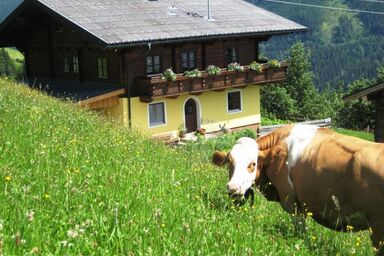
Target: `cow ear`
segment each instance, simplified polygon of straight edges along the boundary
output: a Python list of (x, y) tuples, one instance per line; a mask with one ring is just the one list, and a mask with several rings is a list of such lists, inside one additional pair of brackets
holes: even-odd
[(228, 158), (227, 157), (227, 153), (220, 151), (218, 151), (216, 150), (213, 155), (212, 160), (212, 161), (215, 165), (222, 166), (226, 163)]
[(271, 150), (269, 149), (267, 150), (259, 151), (258, 158), (258, 162), (257, 160), (258, 166), (258, 168), (260, 171), (264, 163), (268, 163), (270, 156), (270, 154)]

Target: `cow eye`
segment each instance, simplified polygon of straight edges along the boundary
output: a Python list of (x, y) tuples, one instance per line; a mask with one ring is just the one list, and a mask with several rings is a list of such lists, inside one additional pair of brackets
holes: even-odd
[(256, 163), (254, 162), (253, 162), (249, 164), (247, 169), (249, 170), (247, 171), (251, 173), (254, 172), (256, 167)]

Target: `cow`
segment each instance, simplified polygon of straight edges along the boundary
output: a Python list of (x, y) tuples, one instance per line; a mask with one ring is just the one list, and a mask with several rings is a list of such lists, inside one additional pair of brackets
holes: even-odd
[(384, 201), (384, 144), (371, 142), (361, 139), (340, 134), (328, 129), (310, 125), (297, 124), (285, 126), (257, 139), (247, 138), (240, 138), (229, 153), (217, 151), (213, 154), (213, 162), (220, 166), (227, 164), (229, 168), (229, 181), (227, 185), (227, 193), (236, 201), (241, 201), (246, 193), (254, 184), (268, 200), (274, 200), (279, 202), (285, 211), (292, 214), (304, 215), (309, 212), (318, 223), (333, 230), (346, 231), (352, 230), (356, 231), (370, 229), (373, 246), (379, 250), (379, 255), (384, 255)]

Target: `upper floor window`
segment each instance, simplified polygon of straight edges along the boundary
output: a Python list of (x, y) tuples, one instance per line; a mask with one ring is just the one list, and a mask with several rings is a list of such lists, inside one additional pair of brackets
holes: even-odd
[(158, 55), (153, 55), (151, 56), (147, 56), (146, 59), (147, 70), (146, 71), (147, 75), (155, 74), (159, 74), (161, 69), (160, 64), (160, 56)]
[(62, 58), (63, 62), (63, 72), (66, 73), (72, 72), (75, 73), (79, 73), (79, 64), (78, 57), (76, 56), (66, 56)]
[(73, 69), (72, 69), (74, 73), (79, 73), (79, 61), (77, 56), (73, 56), (72, 61), (73, 66), (72, 64)]
[(108, 71), (107, 58), (103, 57), (98, 57), (97, 60), (97, 66), (98, 78), (108, 78)]
[(63, 72), (67, 73), (70, 72), (70, 64), (69, 57), (63, 57)]
[(183, 71), (188, 70), (190, 70), (196, 68), (196, 52), (193, 50), (188, 50), (190, 51), (185, 51), (181, 53), (182, 69)]
[(225, 51), (225, 63), (226, 65), (231, 64), (229, 63), (239, 62), (238, 53), (237, 49), (235, 48), (227, 48)]
[(241, 96), (241, 92), (239, 91), (235, 91), (231, 92), (228, 92), (227, 97), (227, 102), (228, 112), (240, 112), (242, 109)]

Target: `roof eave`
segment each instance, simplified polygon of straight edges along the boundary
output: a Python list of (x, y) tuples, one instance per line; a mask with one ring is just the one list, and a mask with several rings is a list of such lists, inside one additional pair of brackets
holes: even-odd
[(342, 99), (346, 102), (364, 97), (367, 97), (380, 91), (384, 91), (384, 83), (379, 83), (375, 85), (368, 88), (363, 89), (354, 93), (344, 96)]
[(306, 26), (301, 29), (296, 29), (276, 31), (256, 32), (241, 33), (231, 34), (221, 34), (217, 35), (213, 34), (212, 35), (189, 37), (179, 38), (175, 38), (147, 40), (131, 42), (127, 42), (107, 44), (104, 48), (114, 48), (112, 49), (126, 48), (136, 46), (140, 46), (150, 44), (163, 44), (184, 42), (195, 41), (193, 42), (200, 41), (205, 41), (213, 39), (237, 38), (246, 36), (257, 37), (268, 36), (283, 35), (295, 33), (299, 33), (306, 32), (309, 30)]

